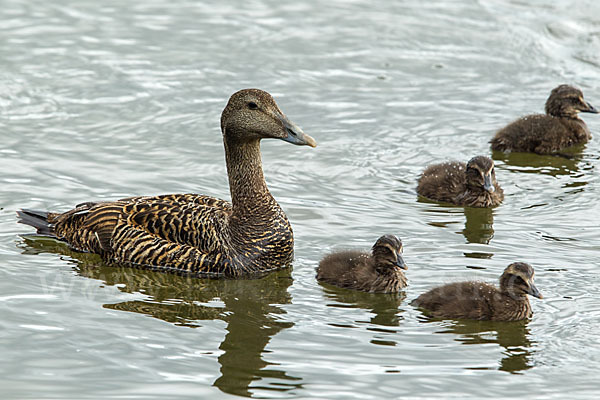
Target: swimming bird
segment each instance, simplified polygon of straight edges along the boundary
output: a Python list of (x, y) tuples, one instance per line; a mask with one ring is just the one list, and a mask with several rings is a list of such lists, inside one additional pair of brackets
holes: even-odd
[(432, 316), (438, 318), (467, 319), (501, 321), (515, 321), (530, 318), (532, 314), (531, 307), (527, 295), (533, 296), (542, 299), (543, 297), (534, 284), (534, 271), (530, 264), (518, 262), (509, 265), (504, 271), (500, 278), (500, 288), (486, 283), (474, 281), (460, 282), (448, 284), (435, 288), (421, 295), (410, 304), (424, 309)]
[(457, 205), (475, 207), (494, 207), (500, 204), (504, 198), (503, 190), (496, 181), (494, 163), (490, 158), (483, 156), (475, 156), (467, 164), (460, 162), (448, 162), (432, 165), (426, 168), (418, 179), (417, 193), (422, 196), (437, 201), (451, 203)]
[(375, 293), (395, 293), (407, 285), (407, 280), (403, 272), (407, 267), (402, 257), (403, 247), (402, 243), (395, 235), (384, 235), (379, 238), (373, 246), (370, 254), (360, 251), (344, 251), (330, 254), (322, 259), (317, 270), (317, 280), (340, 287)]
[(285, 213), (268, 190), (263, 174), (259, 141), (264, 138), (276, 138), (298, 145), (316, 146), (316, 142), (283, 114), (270, 94), (259, 89), (245, 89), (232, 94), (221, 116), (221, 127), (232, 203), (217, 198), (196, 194), (172, 194), (149, 197), (132, 197), (115, 201), (82, 203), (64, 214), (24, 209), (18, 212), (19, 222), (35, 227), (38, 234), (52, 237), (65, 242), (75, 250), (100, 254), (107, 262), (136, 267), (146, 267), (162, 271), (202, 277), (235, 277), (287, 267), (293, 259), (293, 232)]
[(582, 91), (574, 87), (563, 84), (553, 89), (545, 105), (545, 114), (536, 114), (523, 117), (511, 123), (497, 132), (490, 142), (492, 150), (506, 152), (532, 152), (540, 154), (551, 154), (570, 146), (586, 143), (591, 138), (591, 134), (585, 122), (579, 118), (578, 112), (598, 113), (597, 109), (584, 100)]

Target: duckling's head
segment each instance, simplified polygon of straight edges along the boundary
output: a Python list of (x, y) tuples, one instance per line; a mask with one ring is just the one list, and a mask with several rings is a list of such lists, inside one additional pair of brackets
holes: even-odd
[(517, 262), (509, 265), (500, 277), (500, 290), (509, 294), (514, 297), (523, 297), (528, 294), (535, 297), (542, 299), (543, 297), (534, 284), (534, 271), (532, 266), (526, 263), (521, 262)]
[(298, 145), (308, 145), (316, 148), (316, 142), (313, 138), (306, 134), (295, 124), (287, 118), (279, 108), (271, 95), (264, 91), (257, 89), (246, 89), (233, 93), (221, 115), (221, 129), (225, 138), (239, 142), (249, 142), (267, 138), (277, 138)]
[(493, 160), (484, 156), (477, 156), (469, 160), (466, 167), (466, 183), (470, 190), (479, 191), (483, 190), (493, 194), (495, 190), (496, 181), (494, 164)]
[(563, 84), (553, 89), (545, 105), (545, 110), (548, 115), (559, 117), (564, 117), (577, 118), (578, 112), (598, 113), (598, 110), (589, 103), (584, 100), (582, 91), (569, 85)]
[(402, 257), (403, 247), (401, 240), (396, 237), (397, 236), (387, 234), (380, 237), (372, 247), (372, 255), (378, 267), (384, 267), (391, 268), (398, 267), (404, 269), (408, 268)]

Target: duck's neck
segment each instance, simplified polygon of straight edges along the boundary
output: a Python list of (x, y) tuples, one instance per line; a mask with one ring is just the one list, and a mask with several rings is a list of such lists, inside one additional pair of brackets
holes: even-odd
[(268, 189), (263, 174), (260, 149), (260, 140), (255, 140), (241, 143), (232, 141), (225, 138), (224, 140), (227, 168), (231, 195), (234, 214), (264, 206), (272, 202), (275, 202)]
[(579, 117), (579, 114), (576, 112), (569, 113), (553, 112), (547, 112), (547, 115), (549, 115), (556, 118), (569, 120), (573, 120), (582, 121)]
[(374, 260), (373, 259), (374, 268), (378, 274), (383, 275), (390, 275), (394, 272), (393, 268), (391, 268), (387, 265), (382, 263), (378, 263)]
[(523, 293), (514, 293), (510, 291), (506, 288), (500, 288), (500, 293), (508, 299), (513, 301), (518, 302), (528, 301), (527, 295)]
[(507, 291), (502, 292), (503, 297), (502, 302), (507, 306), (504, 308), (499, 310), (498, 314), (495, 318), (499, 320), (512, 321), (520, 320), (531, 317), (532, 312), (528, 297), (524, 294), (518, 295), (513, 295)]

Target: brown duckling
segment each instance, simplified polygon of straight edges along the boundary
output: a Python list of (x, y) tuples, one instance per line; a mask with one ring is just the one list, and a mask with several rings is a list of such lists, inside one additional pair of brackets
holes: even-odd
[(418, 180), (417, 194), (435, 201), (446, 202), (461, 206), (480, 207), (494, 207), (500, 204), (504, 198), (503, 190), (496, 181), (494, 163), (490, 158), (483, 156), (475, 156), (467, 164), (459, 162), (448, 162), (432, 165), (426, 168)]
[(584, 121), (578, 117), (578, 112), (598, 113), (597, 109), (584, 100), (583, 93), (577, 88), (563, 84), (553, 89), (545, 105), (545, 114), (536, 114), (523, 117), (511, 123), (497, 132), (490, 142), (492, 150), (506, 152), (532, 152), (540, 154), (551, 154), (570, 146), (586, 143), (592, 137)]
[(502, 321), (515, 321), (530, 318), (532, 314), (531, 307), (527, 295), (531, 295), (541, 299), (543, 297), (534, 284), (534, 270), (529, 264), (517, 262), (509, 265), (504, 271), (500, 278), (500, 288), (483, 282), (471, 281), (447, 284), (433, 289), (421, 295), (410, 303), (411, 305), (425, 309), (434, 317), (439, 318), (466, 319)]
[(344, 251), (331, 254), (322, 259), (317, 270), (317, 280), (340, 287), (375, 293), (394, 293), (407, 286), (407, 280), (402, 270), (408, 269), (402, 257), (403, 247), (402, 242), (395, 235), (384, 235), (379, 238), (373, 246), (370, 254), (359, 251)]
[(121, 265), (152, 268), (161, 271), (204, 277), (233, 277), (264, 272), (288, 266), (293, 259), (293, 234), (291, 226), (284, 212), (268, 190), (262, 170), (260, 140), (266, 138), (275, 138), (297, 145), (317, 146), (314, 139), (307, 135), (284, 115), (270, 94), (259, 89), (244, 89), (233, 94), (221, 115), (221, 127), (232, 203), (200, 194), (172, 194), (148, 197), (135, 197), (112, 201), (83, 203), (64, 213), (54, 213), (32, 210), (18, 211), (19, 222), (35, 227), (38, 234), (52, 237), (65, 242), (75, 250), (100, 254), (107, 262)]

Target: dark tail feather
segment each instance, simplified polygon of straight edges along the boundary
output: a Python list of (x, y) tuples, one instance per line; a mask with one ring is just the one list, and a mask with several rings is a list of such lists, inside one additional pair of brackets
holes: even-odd
[(18, 223), (29, 225), (37, 229), (37, 234), (42, 235), (51, 236), (55, 236), (54, 233), (53, 225), (48, 222), (48, 212), (37, 210), (24, 209), (17, 211), (18, 219), (19, 217)]

